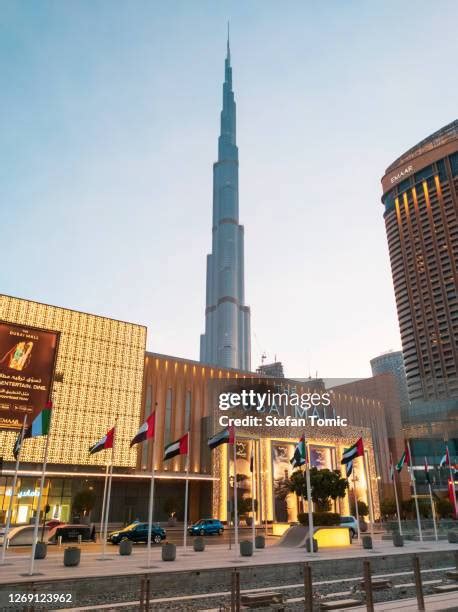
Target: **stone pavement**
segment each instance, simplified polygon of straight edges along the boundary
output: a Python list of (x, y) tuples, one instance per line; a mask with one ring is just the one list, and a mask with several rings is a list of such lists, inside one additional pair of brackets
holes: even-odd
[[(424, 597), (426, 612), (441, 611), (458, 611), (458, 592), (445, 594), (431, 595)], [(417, 600), (413, 597), (408, 599), (374, 604), (374, 610), (377, 612), (390, 612), (395, 610), (399, 612), (418, 612)], [(361, 606), (348, 609), (352, 612), (366, 612), (366, 606)]]
[[(105, 560), (101, 560), (101, 554), (85, 552), (78, 567), (67, 568), (63, 564), (63, 547), (60, 554), (50, 554), (45, 560), (35, 560), (35, 574), (32, 578), (34, 582), (64, 580), (76, 578), (140, 574), (148, 572), (156, 573), (223, 568), (248, 565), (268, 565), (312, 561), (355, 559), (359, 557), (372, 557), (392, 555), (446, 551), (450, 552), (458, 550), (458, 546), (444, 541), (434, 542), (407, 542), (403, 548), (395, 548), (390, 541), (375, 540), (373, 550), (367, 550), (356, 544), (346, 548), (324, 549), (315, 554), (306, 553), (303, 548), (284, 548), (273, 545), (261, 550), (257, 550), (252, 557), (237, 557), (234, 548), (230, 552), (227, 546), (213, 545), (202, 552), (196, 553), (190, 546), (185, 553), (182, 547), (177, 547), (177, 557), (175, 562), (163, 562), (161, 558), (161, 547), (153, 547), (151, 557), (152, 561), (151, 568), (147, 568), (147, 551), (143, 548), (134, 548), (132, 556), (120, 556), (115, 549), (109, 548)], [(28, 574), (30, 556), (22, 554), (12, 554), (7, 557), (8, 565), (0, 566), (0, 584), (10, 584), (24, 582), (30, 582), (31, 578)]]

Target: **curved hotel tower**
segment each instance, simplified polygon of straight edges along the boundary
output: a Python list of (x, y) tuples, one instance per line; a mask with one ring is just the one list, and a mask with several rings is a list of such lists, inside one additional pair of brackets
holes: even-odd
[(218, 160), (213, 166), (213, 207), (212, 252), (207, 258), (205, 330), (200, 339), (200, 361), (225, 367), (250, 371), (250, 309), (245, 305), (244, 286), (244, 229), (239, 223), (238, 170), (238, 149), (236, 145), (236, 108), (232, 86), (232, 69), (230, 63), (230, 51), (228, 38), (225, 66), (225, 81), (223, 85), (223, 108), (221, 114), (221, 126), (218, 144)]
[[(442, 452), (444, 438), (453, 439), (458, 433), (458, 167), (458, 121), (455, 120), (416, 145), (390, 165), (382, 179), (384, 214), (410, 402), (406, 425), (412, 437), (436, 439)], [(435, 455), (434, 448), (414, 444), (419, 455)]]

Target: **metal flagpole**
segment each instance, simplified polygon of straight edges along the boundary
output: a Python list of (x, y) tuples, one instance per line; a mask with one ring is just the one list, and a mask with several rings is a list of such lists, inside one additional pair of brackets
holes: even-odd
[(188, 436), (187, 455), (186, 472), (185, 493), (185, 497), (184, 520), (184, 529), (183, 548), (183, 552), (186, 553), (187, 543), (187, 534), (188, 512), (188, 500), (189, 478), (189, 474), (190, 452), (190, 436), (188, 430), (187, 436)]
[(391, 474), (394, 490), (396, 506), (397, 516), (398, 520), (399, 532), (400, 535), (403, 535), (402, 530), (399, 502), (397, 489), (395, 472), (396, 472), (393, 462), (392, 454), (390, 452), (390, 465), (392, 472), (392, 474)]
[(34, 527), (33, 536), (32, 548), (30, 562), (29, 575), (33, 575), (36, 546), (38, 538), (38, 534), (40, 514), (41, 504), (46, 470), (48, 455), (51, 428), (52, 414), (54, 409), (51, 404), (50, 409), (50, 413), (48, 427), (48, 431), (46, 438), (42, 468), (42, 473), (41, 475), (39, 493), (37, 503), (37, 508)]
[(105, 476), (104, 481), (104, 485), (102, 505), (100, 525), (100, 537), (103, 538), (104, 532), (104, 525), (105, 509), (107, 489), (108, 475), (109, 467), (109, 463), (107, 460), (106, 465)]
[(452, 469), (452, 463), (450, 453), (448, 448), (448, 444), (446, 442), (446, 454), (448, 458), (449, 468), (449, 472), (452, 488), (453, 495), (453, 499), (452, 503), (454, 508), (455, 518), (458, 518), (458, 512), (456, 496), (454, 473)]
[(148, 536), (147, 545), (148, 549), (147, 566), (149, 569), (151, 562), (151, 549), (152, 531), (153, 515), (154, 493), (154, 488), (155, 484), (154, 480), (155, 476), (154, 449), (155, 451), (154, 436), (152, 442), (152, 465), (151, 472), (150, 493), (148, 515)]
[[(27, 419), (27, 414), (25, 414), (23, 420), (22, 428), (21, 430), (19, 447), (17, 453), (14, 476), (13, 479), (11, 494), (8, 506), (7, 515), (3, 539), (1, 564), (5, 563), (7, 545), (12, 516), (14, 496), (17, 484), (20, 461), (20, 455), (24, 438)], [(5, 488), (5, 494), (6, 492), (6, 486)]]
[(409, 463), (408, 467), (411, 478), (413, 488), (415, 503), (417, 519), (417, 523), (419, 531), (419, 540), (423, 543), (423, 538), (419, 508), (417, 495), (416, 488), (416, 483), (413, 471), (411, 450), (410, 449), (410, 443), (407, 439), (406, 443), (409, 457)]
[(227, 505), (226, 503), (227, 509), (227, 524), (229, 535), (229, 549), (230, 551), (232, 546), (231, 529), (230, 531), (231, 525), (231, 510), (230, 487), (230, 454), (228, 449), (226, 455), (227, 477)]
[(255, 442), (252, 439), (251, 459), (251, 463), (252, 471), (251, 469), (252, 491), (252, 537), (253, 553), (255, 549), (256, 524), (255, 523), (256, 519), (255, 512), (255, 493), (254, 486), (255, 482), (254, 475), (254, 446)]
[(238, 519), (237, 496), (237, 477), (236, 454), (236, 434), (234, 429), (233, 451), (234, 473), (234, 540), (236, 552), (236, 556), (240, 555), (239, 554), (239, 549), (238, 526)]
[(364, 451), (363, 459), (364, 465), (365, 475), (367, 486), (369, 506), (370, 530), (371, 537), (373, 538), (374, 534), (374, 518), (372, 496), (371, 483), (367, 460), (366, 451)]
[(360, 524), (359, 515), (358, 502), (356, 488), (356, 483), (354, 465), (353, 466), (353, 491), (355, 507), (356, 518), (357, 524), (357, 529), (358, 539), (359, 543), (361, 541)]
[(110, 507), (113, 470), (114, 459), (115, 455), (115, 450), (117, 431), (117, 420), (115, 421), (111, 461), (108, 483), (108, 487), (106, 504), (105, 513), (105, 521), (103, 539), (103, 550), (102, 558), (105, 559), (106, 545), (108, 530), (108, 523)]
[(313, 538), (314, 534), (313, 511), (312, 505), (311, 490), (310, 472), (309, 457), (308, 445), (305, 441), (305, 435), (304, 437), (304, 442), (306, 453), (306, 462), (305, 466), (306, 480), (307, 495), (308, 513), (309, 532), (310, 552), (312, 554), (314, 553)]
[(427, 471), (428, 469), (428, 465), (426, 457), (425, 458), (425, 470), (426, 478), (428, 485), (429, 493), (431, 508), (433, 523), (435, 538), (436, 542), (438, 539), (438, 535), (436, 521), (435, 506), (434, 508), (432, 493), (431, 483), (429, 479), (429, 475)]

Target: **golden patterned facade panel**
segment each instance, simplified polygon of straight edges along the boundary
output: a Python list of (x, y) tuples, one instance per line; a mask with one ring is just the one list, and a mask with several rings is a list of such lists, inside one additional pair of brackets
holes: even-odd
[[(42, 304), (36, 302), (0, 295), (0, 320), (61, 332), (55, 371), (55, 380), (53, 390), (53, 418), (50, 437), (49, 464), (102, 465), (106, 460), (104, 453), (89, 457), (88, 448), (110, 428), (118, 417), (118, 433), (115, 454), (115, 466), (135, 468), (137, 456), (129, 447), (130, 440), (137, 430), (141, 417), (142, 386), (146, 340), (146, 328), (138, 325)], [(23, 462), (41, 462), (43, 455), (44, 439), (36, 438), (24, 442)], [(0, 433), (0, 447), (5, 460), (12, 461), (12, 450), (16, 433), (4, 431)]]

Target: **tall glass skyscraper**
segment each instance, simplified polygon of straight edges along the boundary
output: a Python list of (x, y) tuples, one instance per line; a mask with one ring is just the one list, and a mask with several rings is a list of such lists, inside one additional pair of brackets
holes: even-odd
[(205, 330), (200, 339), (200, 361), (225, 367), (250, 370), (251, 361), (250, 330), (250, 309), (245, 305), (244, 284), (244, 228), (239, 223), (238, 168), (238, 149), (236, 145), (236, 107), (232, 85), (232, 72), (228, 37), (225, 65), (225, 80), (223, 86), (223, 108), (221, 114), (221, 125), (218, 143), (218, 161), (213, 164), (213, 207), (212, 252), (207, 257)]

